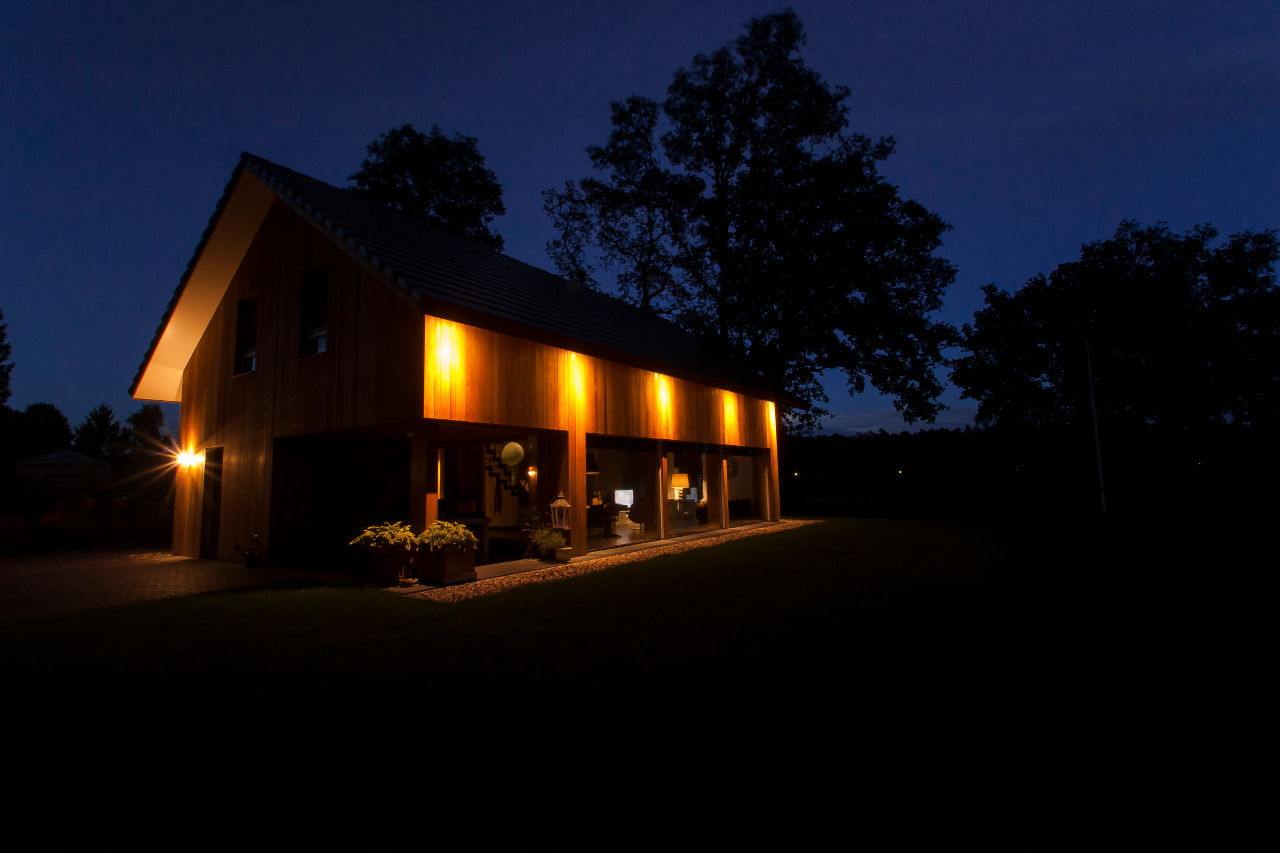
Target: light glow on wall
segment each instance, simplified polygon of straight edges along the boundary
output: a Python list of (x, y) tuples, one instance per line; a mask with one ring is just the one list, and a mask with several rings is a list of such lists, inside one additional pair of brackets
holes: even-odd
[(586, 405), (585, 357), (581, 358), (577, 353), (569, 352), (569, 363), (571, 375), (571, 385), (573, 392), (574, 415), (580, 423), (585, 411)]
[(656, 409), (657, 414), (659, 438), (673, 438), (673, 407), (672, 403), (673, 397), (670, 378), (664, 375), (654, 373), (655, 387)]
[(467, 381), (467, 329), (463, 325), (427, 315), (424, 333), (425, 364), (424, 377), (424, 417), (461, 418), (465, 416)]
[(438, 319), (435, 324), (434, 347), (431, 357), (434, 362), (438, 381), (447, 385), (462, 380), (461, 331), (456, 324)]
[(729, 445), (741, 445), (742, 443), (739, 421), (739, 404), (738, 395), (728, 391), (722, 391), (722, 407), (723, 443)]

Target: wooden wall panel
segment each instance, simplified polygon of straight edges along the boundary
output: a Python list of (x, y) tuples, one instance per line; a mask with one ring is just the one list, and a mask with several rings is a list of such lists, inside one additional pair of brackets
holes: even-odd
[[(224, 446), (222, 501), (218, 558), (238, 560), (237, 545), (245, 549), (255, 531), (268, 548), (273, 440), (282, 436), (415, 422), (422, 416), (422, 316), (405, 297), (373, 275), (278, 199), (267, 215), (184, 372), (180, 432), (181, 448), (198, 452), (210, 447)], [(304, 273), (321, 268), (329, 270), (328, 353), (299, 357), (300, 284)], [(196, 556), (199, 548), (201, 472), (198, 466), (179, 478), (174, 543), (175, 553)], [(257, 366), (253, 373), (232, 376), (237, 303), (250, 296), (258, 299)]]
[(585, 432), (644, 438), (770, 448), (774, 447), (773, 406), (767, 401), (467, 325), (430, 317), (425, 317), (423, 417), (446, 420), (510, 425), (531, 428), (567, 430), (577, 418)]

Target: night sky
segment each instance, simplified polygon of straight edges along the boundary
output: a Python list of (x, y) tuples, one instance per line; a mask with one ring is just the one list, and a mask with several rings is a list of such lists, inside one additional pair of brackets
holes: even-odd
[[(97, 403), (109, 403), (121, 420), (139, 407), (126, 391), (242, 149), (341, 186), (379, 133), (402, 123), (471, 135), (504, 188), (508, 214), (496, 223), (509, 255), (551, 270), (543, 245), (553, 236), (539, 192), (590, 172), (584, 148), (608, 136), (609, 101), (635, 93), (661, 99), (675, 69), (741, 35), (747, 18), (783, 7), (736, 2), (204, 3), (0, 2), (0, 301), (13, 351), (12, 407), (52, 401), (76, 424)], [(987, 281), (1010, 289), (1077, 256), (1080, 244), (1112, 235), (1121, 218), (1168, 222), (1177, 232), (1208, 221), (1225, 233), (1280, 227), (1280, 4), (1273, 2), (863, 2), (794, 2), (810, 38), (803, 57), (829, 83), (849, 86), (850, 130), (898, 139), (898, 151), (881, 169), (888, 179), (953, 225), (941, 253), (960, 268), (942, 316), (957, 325), (971, 318)], [(871, 393), (852, 398), (834, 381), (830, 432), (902, 426), (887, 400)], [(969, 423), (974, 406), (950, 390), (940, 426)]]

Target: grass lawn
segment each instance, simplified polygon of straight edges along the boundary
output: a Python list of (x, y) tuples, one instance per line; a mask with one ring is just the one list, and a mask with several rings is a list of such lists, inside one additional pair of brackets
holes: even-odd
[(130, 827), (146, 816), (222, 824), (250, 818), (321, 828), (338, 815), (420, 820), (466, 815), (482, 820), (479, 832), (516, 831), (496, 816), (554, 815), (577, 827), (588, 817), (637, 833), (679, 815), (697, 817), (683, 838), (783, 830), (796, 843), (817, 827), (837, 828), (847, 840), (894, 821), (899, 840), (921, 833), (1040, 841), (1094, 833), (1177, 834), (1195, 829), (1260, 838), (1273, 814), (1277, 771), (1278, 651), (1274, 566), (1246, 556), (1270, 544), (1272, 517), (1188, 515), (1111, 518), (1005, 516), (949, 521), (839, 519), (451, 605), (407, 600), (373, 589), (272, 590), (174, 599), (0, 626), (0, 665), (10, 718), (4, 750), (4, 817), (10, 829), (38, 836), (90, 818)]

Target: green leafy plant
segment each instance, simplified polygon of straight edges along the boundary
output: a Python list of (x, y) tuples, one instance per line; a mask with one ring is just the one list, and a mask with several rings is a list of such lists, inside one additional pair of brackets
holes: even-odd
[(408, 522), (385, 522), (367, 527), (348, 544), (352, 546), (358, 546), (372, 549), (389, 548), (403, 548), (407, 550), (412, 550), (417, 540)]
[(534, 536), (534, 542), (544, 554), (554, 551), (565, 546), (565, 538), (560, 532), (549, 529), (539, 529)]
[(557, 549), (565, 546), (566, 542), (562, 533), (551, 526), (549, 520), (536, 511), (529, 515), (524, 528), (525, 533), (531, 538), (527, 553), (531, 556), (547, 556), (553, 553)]
[(420, 545), (426, 545), (429, 550), (448, 549), (475, 549), (478, 543), (474, 534), (464, 525), (460, 523), (444, 521), (435, 521), (425, 531), (416, 537), (416, 542)]

